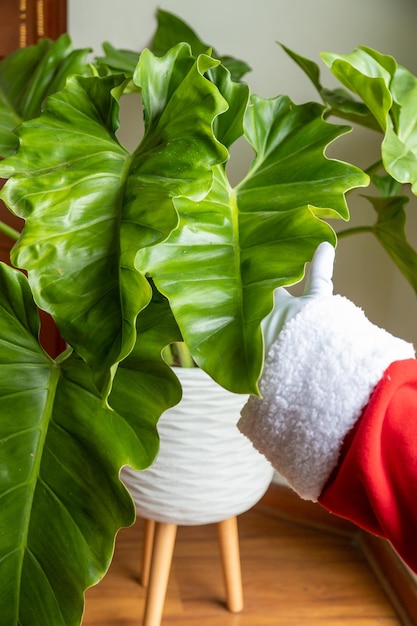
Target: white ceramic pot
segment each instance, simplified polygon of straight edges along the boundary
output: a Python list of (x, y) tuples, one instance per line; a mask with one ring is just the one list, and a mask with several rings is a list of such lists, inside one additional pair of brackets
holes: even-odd
[(199, 368), (176, 368), (175, 372), (183, 385), (183, 398), (178, 405), (168, 410), (161, 416), (158, 426), (160, 437), (160, 450), (156, 460), (149, 469), (139, 472), (126, 467), (122, 471), (122, 478), (134, 499), (138, 516), (152, 520), (180, 525), (193, 525), (215, 523), (240, 514), (251, 508), (264, 494), (272, 480), (273, 470), (268, 461), (256, 451), (247, 438), (238, 431), (236, 424), (247, 397), (224, 390)]

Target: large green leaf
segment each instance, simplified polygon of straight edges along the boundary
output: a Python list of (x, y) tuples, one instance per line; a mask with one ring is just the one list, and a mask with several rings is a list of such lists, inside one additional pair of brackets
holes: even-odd
[(133, 80), (133, 76), (140, 57), (140, 53), (136, 51), (125, 49), (118, 49), (108, 42), (103, 42), (103, 49), (104, 55), (96, 57), (94, 61), (94, 65), (99, 75), (103, 76), (123, 73), (128, 80), (124, 88), (124, 93), (139, 93), (140, 90)]
[(213, 56), (221, 61), (223, 66), (229, 70), (233, 79), (237, 81), (250, 71), (251, 69), (246, 62), (230, 56), (220, 55), (217, 51), (207, 44), (203, 42), (194, 30), (189, 25), (176, 15), (158, 8), (157, 13), (157, 28), (153, 38), (151, 47), (154, 52), (159, 55), (163, 55), (172, 47), (181, 42), (187, 42), (191, 47), (195, 55), (203, 54), (211, 49)]
[(216, 118), (214, 122), (214, 128), (215, 134), (221, 143), (229, 149), (244, 133), (244, 119), (249, 101), (250, 93), (248, 85), (233, 80), (228, 70), (222, 64), (210, 70), (209, 75), (211, 79), (216, 85), (220, 92), (228, 103), (229, 107), (224, 113)]
[[(113, 382), (112, 390), (109, 399), (110, 405), (127, 419), (136, 424), (140, 414), (140, 426), (144, 429), (149, 429), (152, 435), (155, 427), (155, 419), (167, 408), (179, 402), (181, 398), (181, 387), (176, 377), (161, 357), (164, 348), (172, 343), (181, 341), (182, 337), (171, 311), (167, 300), (153, 288), (153, 297), (151, 302), (139, 315), (137, 319), (138, 338), (135, 346), (132, 351), (120, 364)], [(144, 450), (151, 458), (154, 450)]]
[(390, 82), (396, 67), (396, 63), (393, 57), (381, 54), (367, 47), (359, 47), (350, 54), (346, 55), (341, 55), (333, 53), (321, 53), (322, 58), (339, 81), (354, 93), (358, 95), (375, 117), (382, 131), (385, 131), (389, 122), (389, 114), (392, 104), (392, 97), (390, 91)]
[[(212, 56), (220, 60), (223, 66), (227, 68), (234, 80), (240, 80), (251, 68), (243, 61), (230, 56), (219, 55), (212, 47), (204, 43), (197, 34), (189, 25), (176, 15), (158, 8), (156, 13), (157, 27), (150, 47), (153, 52), (159, 56), (163, 56), (173, 47), (180, 43), (189, 43), (194, 55), (205, 54), (212, 49)], [(140, 54), (139, 52), (133, 50), (116, 48), (109, 42), (103, 42), (103, 49), (104, 55), (96, 57), (94, 62), (100, 74), (123, 72), (127, 78), (132, 79)], [(137, 86), (130, 80), (127, 91), (132, 92), (137, 91)]]
[[(112, 556), (115, 534), (120, 527), (132, 523), (135, 507), (119, 479), (119, 470), (125, 463), (142, 470), (152, 462), (158, 447), (156, 422), (162, 411), (179, 400), (179, 385), (167, 367), (162, 365), (159, 354), (169, 335), (166, 331), (159, 341), (149, 320), (142, 320), (142, 332), (145, 339), (149, 329), (150, 339), (144, 341), (158, 357), (154, 366), (149, 348), (136, 353), (136, 362), (144, 361), (127, 381), (123, 376), (117, 381), (119, 413), (107, 408), (92, 382), (90, 371), (83, 361), (71, 354), (62, 355), (60, 360), (53, 362), (38, 344), (39, 322), (27, 280), (22, 273), (0, 264), (0, 415), (0, 439), (1, 461), (0, 485), (0, 620), (8, 626), (76, 626), (80, 623), (85, 588), (97, 582), (105, 574)], [(158, 395), (149, 397), (146, 381), (154, 388), (158, 377)]]
[(385, 168), (398, 182), (411, 184), (413, 193), (417, 196), (417, 78), (403, 67), (398, 67), (395, 72), (391, 84), (391, 91), (394, 102), (391, 116), (394, 124), (388, 126), (382, 146), (382, 154)]
[(108, 384), (110, 367), (129, 353), (136, 340), (135, 320), (139, 311), (148, 303), (151, 293), (147, 282), (135, 268), (135, 255), (137, 250), (167, 237), (179, 220), (172, 199), (181, 194), (197, 200), (206, 194), (212, 182), (211, 165), (226, 158), (228, 152), (214, 137), (212, 129), (213, 119), (227, 106), (214, 85), (203, 74), (218, 63), (207, 56), (193, 57), (188, 45), (178, 45), (163, 58), (156, 58), (147, 50), (142, 55), (134, 78), (140, 86), (145, 104), (146, 130), (143, 140), (131, 156), (116, 139), (118, 105), (114, 93), (123, 86), (124, 77), (72, 77), (64, 90), (49, 98), (40, 117), (22, 124), (19, 129), (20, 145), (18, 152), (0, 164), (0, 175), (10, 177), (1, 194), (7, 205), (26, 221), (22, 237), (12, 252), (14, 264), (29, 271), (29, 279), (38, 305), (52, 314), (62, 335), (92, 367), (96, 383), (103, 388)]
[(330, 89), (323, 86), (321, 82), (319, 66), (314, 62), (296, 53), (287, 47), (281, 44), (282, 49), (290, 56), (305, 73), (314, 85), (328, 109), (325, 113), (326, 117), (333, 115), (348, 121), (353, 122), (374, 130), (380, 130), (380, 126), (374, 116), (366, 105), (362, 102), (356, 99), (345, 89), (339, 87), (334, 89)]
[(89, 49), (73, 50), (72, 44), (68, 35), (64, 34), (54, 42), (44, 38), (36, 45), (18, 50), (10, 55), (0, 62), (0, 156), (4, 157), (12, 153), (17, 146), (17, 138), (12, 132), (21, 121), (35, 117), (40, 113), (46, 97), (64, 87), (66, 79), (73, 74), (82, 74), (91, 73), (86, 62)]
[(246, 134), (256, 153), (256, 157), (247, 176), (238, 187), (239, 195), (245, 206), (245, 211), (250, 212), (252, 202), (264, 207), (267, 212), (272, 206), (275, 211), (289, 210), (310, 205), (313, 212), (322, 217), (340, 217), (347, 220), (349, 216), (345, 193), (355, 187), (366, 186), (369, 181), (368, 176), (355, 166), (333, 159), (327, 158), (325, 154), (327, 146), (340, 136), (350, 132), (350, 127), (327, 123), (322, 119), (323, 107), (313, 102), (296, 106), (286, 95), (267, 100), (253, 95), (252, 105), (248, 110), (246, 117)]
[(360, 97), (378, 121), (384, 134), (381, 150), (383, 163), (387, 172), (400, 183), (411, 183), (413, 194), (417, 192), (417, 78), (406, 69), (398, 65), (393, 58), (366, 47), (359, 47), (351, 55), (322, 54), (323, 58), (338, 79)]
[[(416, 290), (417, 261), (416, 252), (406, 239), (404, 203), (408, 200), (405, 196), (398, 195), (400, 184), (409, 183), (413, 193), (417, 195), (417, 78), (405, 68), (398, 66), (394, 58), (367, 47), (360, 47), (347, 56), (333, 53), (322, 53), (322, 57), (339, 81), (362, 101), (353, 101), (350, 95), (337, 89), (332, 91), (323, 88), (320, 81), (319, 69), (315, 64), (285, 48), (287, 52), (308, 75), (328, 106), (329, 112), (372, 128), (376, 126), (369, 122), (374, 119), (383, 135), (381, 147), (381, 161), (369, 168), (373, 181), (382, 197), (367, 197), (379, 215), (376, 225), (359, 227), (359, 231), (372, 231), (410, 284)], [(382, 165), (387, 173), (377, 176), (373, 171)], [(358, 228), (347, 229), (346, 234), (358, 232)], [(364, 113), (359, 109), (364, 106)]]
[(345, 194), (348, 189), (367, 184), (367, 176), (357, 168), (325, 157), (324, 152), (327, 145), (347, 129), (322, 121), (322, 107), (315, 105), (295, 106), (286, 96), (271, 100), (255, 98), (246, 116), (246, 134), (257, 155), (246, 178), (235, 189), (230, 186), (222, 166), (216, 168), (213, 188), (204, 200), (194, 204), (182, 198), (175, 201), (181, 218), (179, 225), (165, 243), (139, 252), (137, 264), (152, 276), (157, 286), (168, 298), (184, 338), (198, 364), (224, 386), (238, 392), (257, 393), (256, 384), (263, 364), (263, 350), (260, 322), (272, 308), (272, 292), (277, 286), (290, 284), (302, 278), (305, 263), (310, 260), (319, 242), (325, 240), (335, 243), (334, 231), (316, 216), (348, 217)]
[[(17, 266), (28, 270), (31, 284), (37, 303), (54, 317), (61, 334), (91, 366), (97, 373), (97, 385), (107, 385), (109, 366), (123, 356), (123, 341), (134, 344), (134, 319), (142, 303), (150, 297), (146, 287), (141, 289), (138, 277), (121, 260), (124, 251), (120, 249), (120, 196), (123, 189), (126, 165), (130, 155), (120, 146), (115, 137), (117, 126), (117, 104), (110, 91), (118, 84), (113, 77), (107, 79), (71, 77), (64, 90), (49, 98), (41, 116), (22, 124), (19, 129), (20, 145), (18, 152), (0, 164), (4, 176), (12, 176), (3, 189), (2, 198), (15, 213), (26, 220), (21, 239), (12, 251), (12, 259)], [(124, 271), (129, 273), (133, 285), (137, 286), (125, 304), (121, 286)], [(124, 318), (126, 329), (121, 328)]]
[(132, 78), (139, 60), (140, 53), (132, 50), (124, 49), (119, 49), (115, 47), (109, 42), (104, 42), (103, 45), (104, 56), (98, 56), (95, 60), (95, 64), (99, 70), (105, 74), (110, 72), (115, 73), (124, 73), (127, 78)]

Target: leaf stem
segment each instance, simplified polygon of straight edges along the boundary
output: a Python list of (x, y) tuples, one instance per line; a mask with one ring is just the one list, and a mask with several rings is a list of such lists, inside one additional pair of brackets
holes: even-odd
[(383, 164), (381, 159), (371, 165), (365, 170), (367, 174), (371, 175), (372, 174), (378, 172), (379, 169), (383, 168)]
[(0, 233), (2, 233), (13, 240), (13, 241), (17, 241), (20, 235), (20, 232), (8, 225), (1, 221), (0, 222)]
[(346, 229), (337, 233), (337, 238), (340, 239), (344, 238), (348, 236), (355, 235), (360, 233), (369, 232), (373, 232), (373, 227), (371, 226), (357, 226), (359, 227), (354, 227)]
[(182, 342), (178, 342), (176, 345), (178, 359), (180, 367), (196, 367), (188, 347)]

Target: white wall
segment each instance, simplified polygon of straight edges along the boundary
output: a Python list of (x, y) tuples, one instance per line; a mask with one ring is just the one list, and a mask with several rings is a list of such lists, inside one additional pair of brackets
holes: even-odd
[[(100, 53), (101, 42), (107, 40), (119, 47), (140, 49), (148, 44), (156, 26), (155, 15), (157, 7), (173, 12), (189, 23), (207, 43), (212, 45), (221, 53), (234, 55), (247, 61), (253, 70), (247, 77), (253, 91), (266, 98), (285, 93), (298, 103), (317, 97), (314, 91), (302, 74), (277, 45), (277, 41), (320, 63), (319, 51), (350, 53), (357, 45), (366, 45), (393, 56), (417, 75), (416, 35), (417, 17), (417, 3), (413, 0), (242, 0), (211, 0), (207, 3), (196, 0), (163, 0), (159, 4), (151, 0), (69, 0), (69, 30), (76, 47), (87, 46)], [(349, 297), (362, 306), (373, 321), (417, 344), (417, 297), (389, 260), (384, 252), (369, 234), (339, 242), (335, 273), (335, 290)], [(352, 160), (363, 167), (375, 161), (379, 153), (374, 138), (352, 134), (332, 147), (332, 155)], [(353, 223), (372, 219), (372, 210), (358, 197), (351, 205)], [(410, 238), (417, 247), (417, 203), (414, 202), (410, 225)], [(335, 84), (323, 64), (323, 82), (330, 85)], [(239, 163), (238, 170), (245, 168), (244, 163)]]

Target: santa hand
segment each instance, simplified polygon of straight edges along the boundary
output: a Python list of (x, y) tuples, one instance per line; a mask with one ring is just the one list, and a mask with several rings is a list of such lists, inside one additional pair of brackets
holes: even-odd
[(315, 298), (332, 296), (333, 292), (333, 285), (332, 281), (335, 250), (333, 246), (327, 242), (323, 242), (317, 248), (312, 260), (307, 274), (304, 292), (302, 296), (292, 296), (286, 289), (282, 288), (277, 289), (274, 294), (274, 306), (271, 312), (262, 323), (262, 327), (264, 336), (266, 353), (277, 338), (285, 323), (295, 316), (310, 299)]
[(295, 298), (282, 288), (276, 291), (274, 308), (264, 323), (265, 339), (268, 350), (259, 384), (260, 396), (250, 396), (241, 413), (238, 428), (271, 463), (301, 497), (312, 500), (317, 500), (338, 462), (345, 437), (353, 428), (369, 401), (370, 396), (389, 365), (395, 361), (414, 357), (413, 345), (394, 337), (368, 320), (362, 310), (342, 295), (333, 295), (332, 277), (334, 250), (330, 244), (324, 243), (317, 248), (309, 269), (304, 295)]

